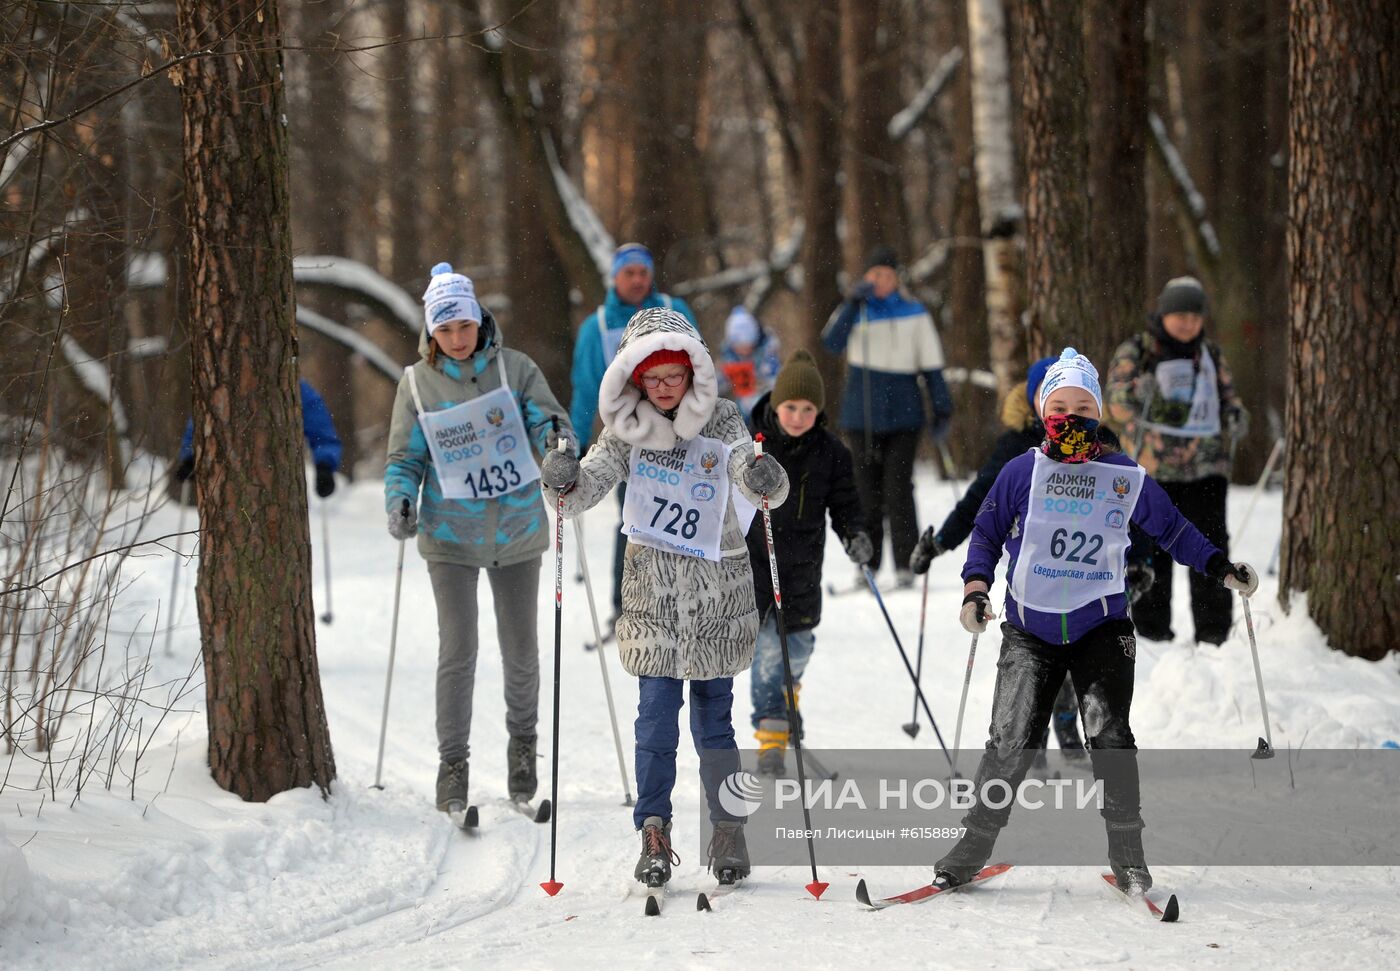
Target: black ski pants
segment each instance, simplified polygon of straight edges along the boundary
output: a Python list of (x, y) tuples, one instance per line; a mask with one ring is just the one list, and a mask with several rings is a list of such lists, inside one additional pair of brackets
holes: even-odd
[[(1223, 476), (1209, 476), (1192, 482), (1164, 482), (1160, 485), (1184, 517), (1228, 557), (1228, 536), (1226, 516), (1227, 479)], [(1155, 547), (1151, 562), (1155, 577), (1153, 585), (1132, 607), (1132, 615), (1139, 635), (1149, 640), (1170, 641), (1174, 636), (1171, 624), (1171, 608), (1174, 562), (1166, 551)], [(1233, 593), (1213, 578), (1191, 571), (1189, 583), (1195, 640), (1220, 645), (1228, 636), (1232, 622)]]
[(848, 439), (855, 461), (855, 479), (865, 518), (866, 531), (874, 547), (874, 556), (869, 565), (872, 571), (878, 571), (882, 559), (886, 521), (888, 521), (892, 552), (896, 569), (906, 570), (918, 538), (918, 528), (914, 497), (913, 468), (920, 432), (916, 429), (870, 435), (869, 449), (865, 433), (859, 430), (848, 432)]

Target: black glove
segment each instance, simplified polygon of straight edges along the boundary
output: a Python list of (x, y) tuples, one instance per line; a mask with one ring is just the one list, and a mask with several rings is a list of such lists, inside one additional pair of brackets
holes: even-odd
[(853, 303), (858, 303), (869, 299), (874, 296), (875, 288), (873, 283), (862, 278), (851, 286), (847, 293), (847, 300)]
[(193, 477), (195, 464), (193, 455), (180, 461), (176, 467), (174, 473), (174, 480), (178, 483), (183, 483), (188, 481)]
[(986, 592), (976, 591), (965, 596), (959, 618), (962, 625), (969, 633), (979, 634), (985, 631), (990, 620), (995, 618), (995, 614), (990, 609), (990, 598)]
[(874, 549), (871, 539), (864, 531), (856, 531), (842, 543), (849, 560), (859, 566), (868, 565), (874, 554)]
[(1130, 603), (1135, 603), (1150, 590), (1155, 581), (1155, 571), (1149, 563), (1144, 562), (1131, 561), (1127, 564), (1125, 574), (1126, 590)]
[(324, 464), (318, 464), (315, 468), (315, 491), (319, 498), (327, 498), (335, 491), (336, 485), (334, 471), (330, 465)]
[(917, 575), (922, 575), (927, 572), (933, 559), (948, 551), (940, 542), (934, 531), (934, 527), (930, 526), (922, 534), (910, 558), (909, 565), (912, 572)]

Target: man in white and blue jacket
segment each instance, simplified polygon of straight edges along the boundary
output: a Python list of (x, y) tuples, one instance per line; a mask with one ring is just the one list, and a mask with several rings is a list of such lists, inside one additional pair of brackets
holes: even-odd
[[(1245, 564), (1233, 564), (1180, 514), (1161, 487), (1125, 454), (1103, 449), (1098, 436), (1103, 397), (1094, 365), (1068, 347), (1047, 372), (1037, 394), (1037, 410), (1045, 426), (1045, 441), (1004, 465), (976, 517), (963, 574), (966, 589), (959, 620), (967, 631), (982, 634), (993, 617), (988, 594), (1004, 549), (1009, 554), (1008, 587), (989, 739), (977, 770), (974, 793), (984, 792), (987, 781), (1004, 781), (1014, 793), (1037, 753), (1056, 695), (1067, 673), (1073, 679), (1095, 775), (1103, 784), (1102, 814), (1107, 827), (1110, 863), (1121, 889), (1140, 892), (1152, 886), (1143, 851), (1136, 745), (1129, 722), (1137, 647), (1124, 587), (1130, 523), (1140, 527), (1176, 560), (1248, 596), (1257, 588), (1257, 574)], [(997, 836), (1009, 818), (1011, 801), (993, 809), (979, 799), (963, 820), (967, 833), (936, 866), (936, 880), (953, 887), (972, 878), (989, 858)]]
[(845, 354), (848, 367), (838, 426), (845, 431), (856, 462), (856, 480), (875, 554), (869, 568), (879, 570), (887, 519), (896, 570), (902, 585), (913, 584), (907, 565), (919, 536), (913, 486), (913, 467), (920, 432), (925, 424), (925, 406), (918, 380), (922, 377), (932, 404), (933, 418), (932, 433), (935, 441), (943, 440), (954, 405), (942, 374), (943, 350), (928, 309), (899, 290), (897, 254), (888, 246), (877, 246), (871, 253), (864, 276), (828, 321), (821, 338), (828, 351)]
[[(626, 325), (639, 310), (661, 307), (677, 311), (698, 329), (693, 313), (684, 300), (659, 292), (655, 287), (655, 267), (653, 255), (646, 246), (634, 242), (624, 244), (616, 249), (610, 271), (611, 283), (603, 305), (581, 323), (576, 339), (571, 372), (570, 418), (581, 452), (590, 443), (598, 410), (599, 392), (604, 373), (615, 356)], [(626, 538), (618, 532), (614, 552), (612, 600), (614, 618), (621, 610), (621, 581)], [(617, 494), (620, 508), (626, 489), (619, 487)]]

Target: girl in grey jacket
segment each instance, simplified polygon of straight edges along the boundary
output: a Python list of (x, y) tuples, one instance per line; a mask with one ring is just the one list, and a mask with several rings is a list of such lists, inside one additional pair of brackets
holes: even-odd
[(691, 733), (701, 760), (701, 774), (714, 829), (709, 851), (711, 869), (723, 882), (741, 878), (750, 870), (740, 820), (719, 805), (718, 787), (740, 765), (731, 717), (733, 677), (751, 664), (758, 624), (745, 534), (755, 508), (765, 494), (774, 508), (787, 498), (787, 478), (777, 461), (758, 461), (737, 405), (718, 396), (715, 367), (703, 339), (680, 313), (657, 307), (639, 312), (626, 326), (617, 354), (605, 372), (598, 399), (605, 430), (582, 462), (565, 452), (548, 453), (542, 471), (546, 496), (555, 502), (562, 492), (564, 516), (573, 517), (594, 506), (622, 481), (627, 484), (623, 531), (628, 537), (622, 584), (622, 610), (615, 629), (624, 669), (640, 678), (636, 742), (637, 799), (633, 822), (642, 835), (642, 851), (634, 876), (651, 887), (670, 878), (672, 794), (685, 682), (690, 681)]
[(499, 325), (476, 301), (471, 280), (440, 262), (424, 295), (426, 327), (419, 341), (422, 360), (407, 368), (398, 386), (389, 435), (384, 491), (390, 534), (401, 541), (417, 534), (419, 552), (427, 562), (439, 619), (439, 654), (436, 684), (436, 722), (440, 760), (435, 804), (443, 812), (467, 805), (469, 740), (477, 648), (477, 581), (484, 569), (491, 585), (504, 671), (507, 708), (509, 794), (518, 801), (530, 800), (536, 791), (536, 754), (539, 669), (536, 621), (540, 564), (550, 539), (534, 452), (543, 453), (557, 442), (552, 425), (557, 418), (563, 437), (573, 440), (566, 411), (560, 406), (536, 364), (523, 353), (503, 347)]

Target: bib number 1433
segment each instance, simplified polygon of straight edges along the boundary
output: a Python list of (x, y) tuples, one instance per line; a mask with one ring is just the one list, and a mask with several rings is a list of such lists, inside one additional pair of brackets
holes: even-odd
[(697, 534), (700, 517), (700, 510), (693, 508), (685, 507), (678, 503), (669, 501), (660, 497), (653, 497), (653, 501), (658, 507), (649, 524), (654, 529), (665, 514), (670, 514), (670, 520), (660, 527), (665, 532), (671, 535), (678, 535), (686, 539), (693, 539)]
[(522, 478), (513, 461), (507, 460), (501, 465), (494, 464), (482, 467), (479, 472), (465, 477), (465, 484), (472, 490), (473, 498), (490, 497), (508, 492), (520, 485)]

